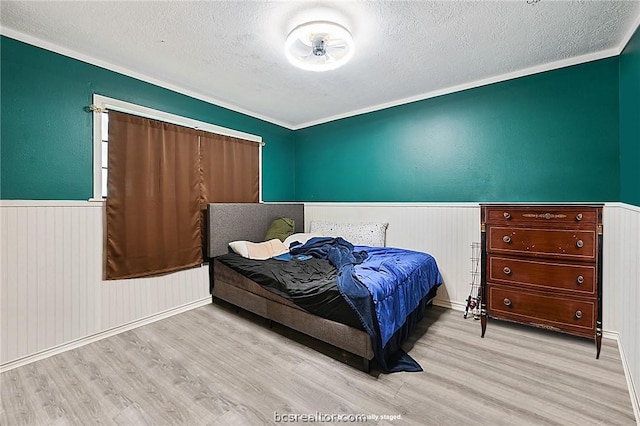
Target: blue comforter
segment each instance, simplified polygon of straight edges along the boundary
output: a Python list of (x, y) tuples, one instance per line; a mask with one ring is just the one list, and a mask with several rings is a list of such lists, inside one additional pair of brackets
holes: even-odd
[(367, 287), (372, 296), (380, 327), (382, 346), (386, 345), (390, 338), (404, 323), (407, 316), (417, 308), (421, 301), (434, 286), (438, 286), (443, 282), (434, 258), (426, 253), (387, 247), (362, 247), (356, 246), (355, 250), (366, 250), (369, 256), (365, 262), (355, 268), (355, 273), (358, 280)]
[[(338, 269), (338, 287), (342, 295), (360, 319), (364, 328), (371, 337), (376, 358), (385, 371), (421, 371), (420, 366), (399, 348), (399, 343), (392, 338), (401, 330), (407, 334), (422, 314), (424, 298), (434, 286), (439, 286), (442, 280), (435, 261), (432, 256), (425, 253), (386, 247), (355, 247), (350, 243), (341, 238), (318, 237), (310, 239), (306, 244), (294, 247), (290, 250), (291, 254), (306, 254), (317, 258), (326, 259)], [(407, 322), (413, 322), (407, 330)]]

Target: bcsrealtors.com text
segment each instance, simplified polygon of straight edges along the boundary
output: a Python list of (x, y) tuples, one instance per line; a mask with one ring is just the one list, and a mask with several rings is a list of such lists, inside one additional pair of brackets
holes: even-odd
[(400, 414), (391, 415), (387, 414), (342, 414), (332, 413), (334, 414), (317, 412), (313, 413), (282, 413), (274, 412), (274, 422), (279, 423), (294, 423), (298, 422), (305, 423), (321, 423), (325, 422), (342, 423), (352, 423), (372, 421), (387, 420), (393, 421), (403, 419)]

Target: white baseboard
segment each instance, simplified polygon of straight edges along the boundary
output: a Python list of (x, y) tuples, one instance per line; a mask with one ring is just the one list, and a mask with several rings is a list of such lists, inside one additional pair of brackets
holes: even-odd
[(211, 296), (204, 298), (148, 316), (140, 319), (87, 336), (77, 339), (19, 358), (0, 364), (0, 374), (8, 371), (49, 357), (69, 350), (74, 349), (117, 334), (170, 317), (211, 303)]
[(466, 302), (461, 302), (453, 301), (442, 299), (437, 299), (437, 298), (433, 300), (433, 305), (437, 306), (463, 312), (465, 310), (466, 306)]
[(638, 393), (634, 383), (629, 364), (623, 345), (623, 343), (619, 338), (618, 333), (615, 333), (615, 340), (617, 341), (623, 367), (631, 401), (637, 425), (640, 425), (640, 396)]

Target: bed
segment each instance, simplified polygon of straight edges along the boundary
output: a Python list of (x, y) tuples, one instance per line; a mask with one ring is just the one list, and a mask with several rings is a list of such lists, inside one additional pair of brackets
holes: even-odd
[[(368, 372), (374, 356), (378, 361), (388, 358), (383, 351), (398, 352), (400, 344), (410, 333), (421, 318), (425, 308), (435, 296), (441, 281), (435, 260), (429, 265), (431, 278), (413, 277), (420, 282), (430, 281), (423, 290), (424, 294), (416, 308), (402, 315), (403, 326), (394, 333), (390, 333), (382, 327), (367, 325), (359, 311), (365, 305), (370, 305), (372, 311), (384, 307), (382, 299), (374, 301), (375, 295), (367, 294), (368, 299), (354, 299), (352, 294), (345, 294), (344, 276), (357, 277), (348, 284), (362, 289), (359, 279), (375, 280), (380, 276), (367, 267), (367, 263), (346, 266), (352, 272), (343, 274), (343, 270), (329, 266), (326, 259), (308, 258), (335, 247), (347, 254), (368, 251), (363, 257), (384, 264), (389, 262), (380, 256), (394, 249), (354, 246), (341, 238), (315, 238), (297, 248), (296, 256), (304, 256), (304, 262), (286, 262), (272, 259), (257, 262), (229, 252), (229, 243), (237, 240), (262, 241), (272, 221), (280, 217), (288, 217), (295, 220), (295, 233), (304, 232), (304, 208), (302, 204), (209, 204), (207, 211), (207, 254), (210, 259), (210, 292), (214, 303), (217, 298), (354, 354), (362, 358), (362, 370)], [(269, 281), (274, 275), (289, 276), (279, 271), (280, 264), (295, 269), (298, 263), (306, 269), (313, 269), (315, 278), (320, 277), (320, 286), (334, 292), (322, 296), (334, 304), (301, 303), (301, 299), (278, 290), (280, 283)], [(395, 371), (421, 371), (401, 368)], [(391, 256), (399, 257), (399, 252), (392, 252)], [(383, 361), (383, 371), (389, 370)], [(384, 334), (385, 345), (380, 345)]]

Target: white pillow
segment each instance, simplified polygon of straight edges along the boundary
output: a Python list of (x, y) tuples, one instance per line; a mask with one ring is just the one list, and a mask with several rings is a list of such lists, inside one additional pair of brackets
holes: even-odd
[(323, 221), (311, 221), (310, 228), (310, 233), (319, 234), (324, 236), (341, 237), (350, 242), (354, 245), (359, 246), (384, 247), (386, 238), (386, 230), (389, 223), (342, 223)]
[(234, 241), (229, 243), (229, 246), (232, 250), (234, 252), (245, 258), (249, 258), (247, 245), (247, 241)]
[(247, 241), (234, 241), (229, 243), (229, 245), (233, 251), (243, 257), (256, 260), (264, 260), (288, 252), (288, 249), (280, 239), (273, 239), (271, 240), (259, 243), (255, 243)]
[(286, 238), (284, 242), (284, 245), (289, 248), (290, 248), (292, 242), (299, 242), (300, 244), (304, 244), (311, 238), (323, 236), (324, 235), (312, 233), (295, 233)]

